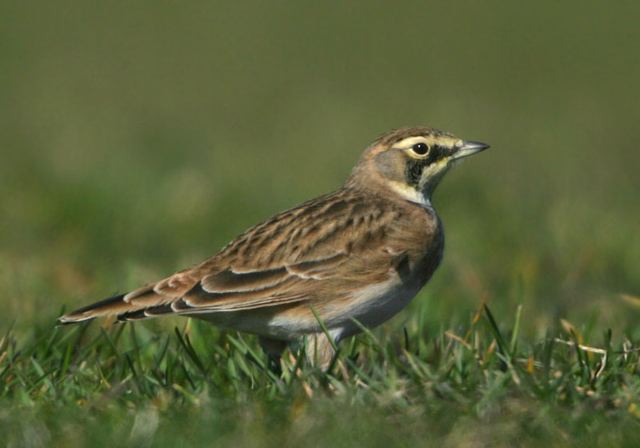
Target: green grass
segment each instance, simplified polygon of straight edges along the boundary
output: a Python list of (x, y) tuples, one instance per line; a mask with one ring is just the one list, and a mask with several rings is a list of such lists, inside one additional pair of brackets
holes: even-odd
[[(93, 5), (75, 0), (29, 3), (7, 0), (0, 4), (0, 342), (0, 446), (156, 445), (305, 446), (637, 446), (640, 432), (638, 352), (640, 345), (640, 250), (639, 166), (640, 78), (638, 3), (539, 1), (528, 6), (518, 2), (355, 1), (339, 5), (302, 2), (109, 2)], [(174, 317), (118, 326), (54, 327), (61, 311), (137, 287), (207, 258), (243, 230), (281, 210), (339, 187), (367, 143), (389, 128), (425, 123), (493, 146), (449, 173), (433, 199), (447, 231), (444, 261), (426, 288), (395, 318), (369, 333), (343, 341), (337, 365), (327, 374), (286, 361), (281, 377), (270, 372), (253, 336), (221, 332), (202, 323)]]
[(637, 342), (621, 336), (613, 339), (610, 329), (600, 334), (584, 334), (564, 321), (564, 330), (530, 343), (522, 339), (517, 331), (527, 314), (519, 307), (513, 319), (500, 324), (485, 305), (461, 325), (437, 332), (418, 319), (408, 320), (402, 330), (386, 335), (366, 333), (341, 345), (338, 360), (327, 374), (305, 364), (299, 353), (286, 353), (279, 374), (270, 369), (254, 338), (232, 333), (221, 333), (205, 323), (190, 321), (173, 332), (152, 331), (141, 325), (124, 324), (106, 329), (91, 324), (74, 327), (40, 327), (30, 342), (19, 343), (9, 331), (0, 344), (0, 431), (11, 445), (35, 444), (73, 446), (109, 444), (172, 446), (179, 444), (241, 444), (245, 446), (351, 445), (364, 444), (375, 446), (402, 445), (537, 445), (633, 446), (640, 441), (640, 354)]

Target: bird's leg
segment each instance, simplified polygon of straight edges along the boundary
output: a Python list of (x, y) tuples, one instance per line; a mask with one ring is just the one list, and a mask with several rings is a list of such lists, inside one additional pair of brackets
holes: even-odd
[(329, 368), (336, 354), (334, 347), (337, 343), (337, 341), (330, 341), (328, 336), (324, 333), (317, 333), (306, 336), (305, 353), (307, 360), (313, 365), (325, 371)]
[(275, 372), (280, 372), (280, 360), (282, 352), (287, 348), (287, 342), (275, 339), (265, 338), (267, 337), (259, 336), (259, 343), (262, 349), (264, 350), (268, 357), (268, 364), (270, 369)]

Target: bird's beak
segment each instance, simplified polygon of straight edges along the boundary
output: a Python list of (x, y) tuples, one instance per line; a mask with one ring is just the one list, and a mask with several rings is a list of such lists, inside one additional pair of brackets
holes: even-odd
[(459, 146), (456, 148), (451, 156), (452, 160), (460, 159), (477, 153), (482, 151), (490, 147), (488, 144), (476, 141), (464, 141), (461, 146)]

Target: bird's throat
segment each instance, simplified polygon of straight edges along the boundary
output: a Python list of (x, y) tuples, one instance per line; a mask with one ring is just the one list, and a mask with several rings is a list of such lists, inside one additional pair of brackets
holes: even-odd
[(417, 204), (421, 205), (425, 207), (431, 207), (430, 195), (425, 195), (424, 192), (414, 187), (401, 182), (394, 181), (390, 181), (389, 183), (391, 190), (392, 190), (404, 199)]

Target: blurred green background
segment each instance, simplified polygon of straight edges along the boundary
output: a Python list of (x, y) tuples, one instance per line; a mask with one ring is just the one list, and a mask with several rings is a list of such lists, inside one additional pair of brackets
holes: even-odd
[(640, 6), (631, 2), (411, 2), (169, 2), (4, 2), (0, 4), (0, 306), (0, 329), (14, 322), (17, 333), (26, 335), (33, 325), (51, 325), (64, 304), (69, 308), (154, 280), (209, 256), (242, 230), (278, 211), (340, 186), (364, 147), (382, 132), (405, 125), (429, 125), (493, 145), (491, 150), (455, 169), (440, 187), (434, 201), (447, 229), (447, 248), (443, 266), (410, 308), (385, 328), (397, 328), (417, 313), (424, 313), (434, 330), (468, 318), (484, 299), (498, 316), (510, 317), (521, 302), (527, 315), (523, 334), (537, 337), (563, 317), (581, 326), (614, 327), (614, 334), (638, 333), (640, 282), (640, 175), (640, 51)]

